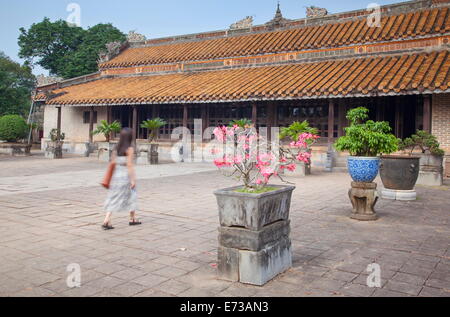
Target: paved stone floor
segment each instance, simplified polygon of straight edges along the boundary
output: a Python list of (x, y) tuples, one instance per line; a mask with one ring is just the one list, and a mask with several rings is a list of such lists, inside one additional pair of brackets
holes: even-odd
[[(97, 185), (107, 165), (91, 159), (74, 157), (56, 161), (47, 160), (40, 156), (13, 159), (0, 156), (0, 296), (450, 296), (450, 187), (432, 188), (418, 187), (418, 201), (404, 202), (379, 201), (376, 207), (381, 218), (375, 222), (358, 222), (348, 218), (351, 207), (347, 194), (350, 178), (344, 173), (329, 174), (319, 173), (306, 178), (288, 179), (296, 184), (291, 211), (293, 254), (294, 259), (293, 268), (262, 287), (256, 287), (216, 279), (216, 257), (218, 217), (213, 190), (234, 184), (232, 180), (225, 178), (207, 164), (173, 164), (138, 168), (140, 217), (144, 224), (138, 227), (128, 227), (126, 214), (114, 215), (115, 230), (105, 232), (99, 227), (103, 217), (102, 204), (107, 192)], [(367, 266), (374, 262), (381, 266), (382, 288), (367, 288)], [(81, 288), (67, 288), (67, 265), (77, 262), (81, 268)]]

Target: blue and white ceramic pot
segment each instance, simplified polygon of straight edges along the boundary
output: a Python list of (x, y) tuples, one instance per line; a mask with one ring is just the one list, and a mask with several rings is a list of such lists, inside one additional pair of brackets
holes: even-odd
[(352, 178), (356, 182), (373, 182), (377, 176), (379, 171), (380, 157), (370, 157), (348, 156), (348, 170)]

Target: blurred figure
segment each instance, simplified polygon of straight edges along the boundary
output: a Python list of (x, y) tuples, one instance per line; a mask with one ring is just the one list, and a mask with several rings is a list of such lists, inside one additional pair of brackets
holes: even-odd
[(112, 162), (114, 166), (111, 182), (106, 200), (104, 206), (105, 210), (107, 213), (104, 221), (102, 227), (105, 230), (109, 230), (114, 229), (111, 223), (111, 219), (112, 213), (119, 212), (130, 212), (130, 218), (129, 225), (132, 226), (141, 224), (142, 223), (136, 220), (137, 201), (136, 184), (136, 179), (133, 161), (134, 157), (134, 149), (132, 145), (133, 136), (132, 135), (132, 130), (128, 128), (124, 128), (121, 132), (119, 142), (112, 154)]

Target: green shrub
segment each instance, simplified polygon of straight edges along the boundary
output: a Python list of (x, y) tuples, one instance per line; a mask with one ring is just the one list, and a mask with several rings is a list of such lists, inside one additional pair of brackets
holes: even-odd
[(6, 115), (0, 118), (0, 139), (9, 142), (16, 142), (21, 139), (25, 138), (29, 129), (27, 124), (25, 120), (21, 116), (17, 115)]
[(340, 151), (349, 151), (352, 156), (363, 156), (374, 157), (380, 154), (389, 154), (398, 150), (398, 139), (391, 133), (391, 129), (388, 122), (375, 122), (368, 119), (369, 109), (362, 107), (357, 107), (359, 108), (351, 109), (347, 114), (347, 118), (350, 122), (350, 126), (345, 129), (345, 136), (340, 137), (335, 144), (336, 149)]
[(286, 139), (286, 138), (292, 141), (296, 142), (303, 133), (309, 133), (315, 135), (319, 134), (318, 133), (318, 129), (314, 128), (310, 126), (308, 121), (304, 120), (306, 121), (300, 122), (296, 121), (292, 123), (289, 127), (282, 128), (280, 132), (279, 138), (282, 139)]
[(148, 130), (148, 139), (150, 143), (154, 142), (157, 136), (157, 133), (159, 129), (167, 124), (167, 123), (164, 119), (158, 118), (154, 118), (154, 119), (143, 121), (141, 124), (141, 128), (144, 128)]
[(96, 130), (92, 132), (93, 135), (97, 135), (102, 134), (105, 136), (106, 142), (110, 142), (111, 133), (115, 132), (116, 133), (120, 132), (121, 128), (121, 124), (119, 122), (115, 121), (110, 124), (105, 120), (102, 120), (100, 124), (101, 125), (98, 125)]

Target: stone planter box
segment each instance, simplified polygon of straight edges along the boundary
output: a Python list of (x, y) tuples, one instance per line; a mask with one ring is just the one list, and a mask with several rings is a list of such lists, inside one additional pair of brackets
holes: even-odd
[(145, 164), (155, 165), (159, 163), (159, 156), (158, 152), (159, 146), (158, 144), (138, 144), (137, 147), (137, 164), (147, 165)]
[(111, 155), (116, 143), (106, 142), (97, 142), (98, 150), (98, 159), (101, 161), (105, 162), (109, 162), (111, 159)]
[(417, 196), (415, 189), (415, 187), (419, 174), (420, 163), (420, 158), (416, 156), (385, 155), (381, 157), (380, 172), (380, 176), (384, 187), (381, 191), (381, 197), (385, 199), (411, 201), (416, 200)]
[(291, 186), (282, 186), (268, 185), (279, 189), (271, 192), (260, 194), (250, 194), (236, 192), (241, 186), (219, 190), (215, 192), (219, 208), (219, 220), (220, 224), (219, 233), (218, 266), (219, 275), (222, 279), (255, 285), (263, 285), (292, 266), (292, 260), (289, 213), (292, 194), (295, 187)]
[(15, 156), (31, 156), (30, 151), (32, 146), (31, 144), (11, 143), (0, 143), (0, 154), (2, 155)]
[(443, 186), (443, 156), (434, 155), (430, 154), (420, 154), (420, 167), (418, 179), (416, 183), (420, 185), (433, 186)]
[(64, 141), (48, 141), (46, 142), (45, 151), (45, 157), (51, 159), (62, 159), (63, 155), (63, 149)]

